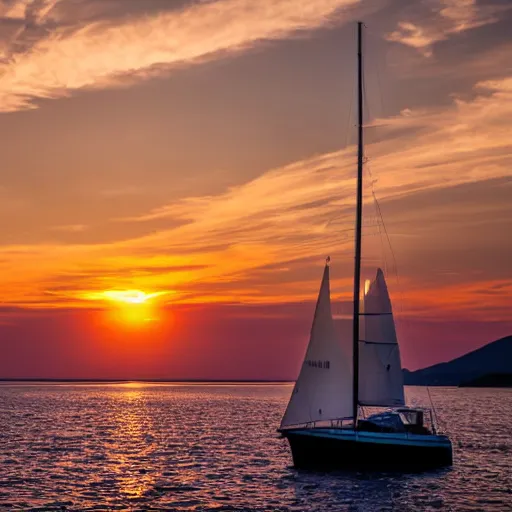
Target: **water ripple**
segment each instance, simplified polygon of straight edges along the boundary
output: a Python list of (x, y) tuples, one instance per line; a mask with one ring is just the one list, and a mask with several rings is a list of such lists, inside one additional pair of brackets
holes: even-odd
[[(0, 388), (0, 510), (63, 511), (129, 510), (286, 512), (365, 511), (508, 511), (512, 500), (510, 419), (512, 415), (512, 390), (431, 389), (440, 423), (454, 440), (455, 460), (454, 468), (419, 474), (353, 473), (328, 473), (298, 472), (292, 468), (288, 445), (275, 432), (291, 391), (291, 385), (54, 385), (2, 384)], [(408, 399), (416, 403), (423, 401), (421, 388), (407, 388)]]

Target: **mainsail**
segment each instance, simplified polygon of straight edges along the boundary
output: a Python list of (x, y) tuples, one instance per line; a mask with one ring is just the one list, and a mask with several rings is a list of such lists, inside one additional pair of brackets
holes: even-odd
[(287, 408), (281, 423), (281, 428), (289, 426), (305, 424), (311, 422), (347, 418), (352, 417), (352, 381), (351, 362), (343, 352), (334, 324), (331, 309), (329, 275), (329, 267), (326, 263), (324, 271), (311, 331), (310, 340), (302, 367)]
[(364, 300), (362, 339), (359, 343), (359, 404), (371, 406), (399, 406), (404, 405), (403, 379), (398, 345), (390, 298), (382, 270), (378, 269), (375, 280), (371, 284)]

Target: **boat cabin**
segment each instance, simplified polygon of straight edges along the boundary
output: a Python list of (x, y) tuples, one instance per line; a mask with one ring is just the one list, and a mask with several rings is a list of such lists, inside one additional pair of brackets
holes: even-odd
[(424, 410), (415, 408), (400, 408), (395, 410), (374, 414), (365, 419), (358, 420), (357, 430), (361, 431), (376, 432), (401, 433), (410, 433), (426, 435), (432, 434), (432, 431), (427, 428), (424, 423)]

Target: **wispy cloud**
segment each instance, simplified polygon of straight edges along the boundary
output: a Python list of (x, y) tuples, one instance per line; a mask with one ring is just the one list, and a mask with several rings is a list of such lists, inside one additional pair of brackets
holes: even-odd
[(55, 226), (51, 229), (54, 231), (77, 233), (82, 232), (88, 229), (88, 225), (78, 224), (72, 224), (68, 225), (63, 225)]
[[(115, 221), (148, 225), (148, 235), (121, 242), (97, 245), (4, 246), (0, 251), (0, 272), (4, 286), (10, 290), (10, 303), (15, 304), (28, 299), (46, 301), (52, 297), (81, 307), (83, 295), (111, 289), (139, 289), (147, 292), (172, 291), (172, 300), (179, 302), (235, 302), (260, 303), (292, 301), (312, 298), (317, 288), (317, 269), (313, 263), (332, 253), (340, 278), (333, 288), (348, 297), (352, 255), (354, 191), (354, 148), (321, 155), (268, 171), (257, 178), (214, 195), (190, 197), (153, 209), (142, 215)], [(380, 141), (367, 145), (367, 152), (377, 194), (384, 204), (411, 196), (413, 206), (416, 195), (431, 190), (433, 202), (437, 192), (465, 184), (510, 178), (511, 146), (506, 120), (512, 117), (512, 78), (476, 83), (473, 100), (456, 98), (450, 106), (417, 111), (412, 109), (399, 116), (375, 121), (382, 134)], [(425, 217), (417, 200), (411, 212), (400, 214), (401, 227), (406, 235), (400, 243), (415, 246), (426, 233), (434, 217)], [(491, 202), (467, 207), (459, 213), (465, 217), (482, 219), (506, 217), (509, 213)], [(435, 225), (441, 251), (458, 241), (441, 238), (443, 230), (452, 225), (451, 203), (436, 209), (440, 221)], [(423, 289), (427, 281), (420, 276), (409, 276), (403, 280), (413, 290)], [(168, 229), (152, 232), (155, 220), (160, 227), (168, 218)], [(468, 251), (475, 250), (470, 241), (464, 240)], [(367, 174), (367, 186), (373, 179)]]
[[(383, 141), (369, 145), (366, 150), (372, 168), (376, 168), (378, 179), (376, 186), (382, 199), (429, 189), (442, 188), (509, 175), (508, 154), (511, 148), (507, 125), (503, 122), (512, 112), (512, 78), (502, 80), (481, 82), (475, 85), (475, 92), (481, 93), (470, 101), (455, 97), (452, 105), (446, 108), (434, 108), (417, 111), (408, 109), (398, 116), (374, 121), (374, 125), (383, 133)], [(203, 231), (213, 233), (217, 227), (230, 225), (234, 228), (255, 220), (265, 218), (271, 221), (273, 231), (282, 222), (290, 221), (298, 224), (316, 212), (327, 221), (343, 205), (351, 209), (353, 202), (354, 147), (319, 156), (272, 170), (241, 186), (231, 188), (221, 195), (185, 198), (170, 205), (157, 208), (144, 215), (120, 220), (142, 222), (168, 217), (185, 223), (179, 230), (185, 231), (200, 223)], [(243, 230), (247, 238), (254, 235)]]
[(0, 6), (0, 12), (4, 18), (24, 21), (36, 24), (43, 22), (49, 13), (60, 0), (4, 0)]
[[(77, 19), (75, 26), (69, 25), (51, 30), (27, 49), (18, 53), (11, 48), (6, 51), (7, 58), (1, 69), (0, 82), (0, 111), (12, 111), (35, 107), (37, 98), (59, 98), (81, 88), (110, 87), (164, 72), (170, 67), (252, 47), (259, 41), (285, 38), (298, 31), (315, 29), (336, 20), (341, 21), (343, 9), (355, 5), (359, 0), (261, 0), (257, 2), (250, 0), (220, 0), (215, 2), (201, 2), (185, 8), (113, 23), (104, 21), (80, 25)], [(23, 12), (38, 22), (59, 7), (54, 0), (40, 1), (25, 1), (13, 3), (7, 14), (20, 18)]]
[(2, 36), (0, 39), (0, 57), (3, 64), (11, 63), (16, 53), (25, 53), (32, 45), (36, 41), (47, 34), (47, 28), (48, 16), (60, 0), (2, 0), (0, 4), (0, 23), (4, 29), (4, 25), (10, 26), (11, 29), (6, 32), (2, 31)]
[(387, 35), (387, 39), (415, 48), (427, 57), (432, 56), (433, 46), (436, 42), (447, 39), (453, 35), (488, 24), (495, 22), (499, 12), (505, 10), (504, 6), (483, 5), (474, 0), (437, 0), (428, 4), (423, 2), (424, 7), (429, 5), (432, 10), (431, 20), (417, 23), (408, 20), (400, 21), (396, 30)]
[(425, 319), (438, 319), (442, 318), (452, 321), (466, 318), (481, 319), (489, 322), (496, 321), (502, 321), (508, 318), (509, 310), (507, 299), (512, 293), (512, 280), (506, 279), (499, 281), (475, 281), (463, 284), (438, 286), (427, 289), (421, 289), (406, 291), (403, 298), (408, 305), (408, 314), (417, 314)]

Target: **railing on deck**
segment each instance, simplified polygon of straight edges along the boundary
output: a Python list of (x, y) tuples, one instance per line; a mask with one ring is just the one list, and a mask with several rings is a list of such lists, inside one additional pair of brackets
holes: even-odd
[(280, 430), (285, 430), (301, 428), (340, 428), (353, 428), (353, 418), (340, 418), (338, 419), (324, 420), (320, 420), (308, 422), (300, 424), (292, 425), (287, 425)]

